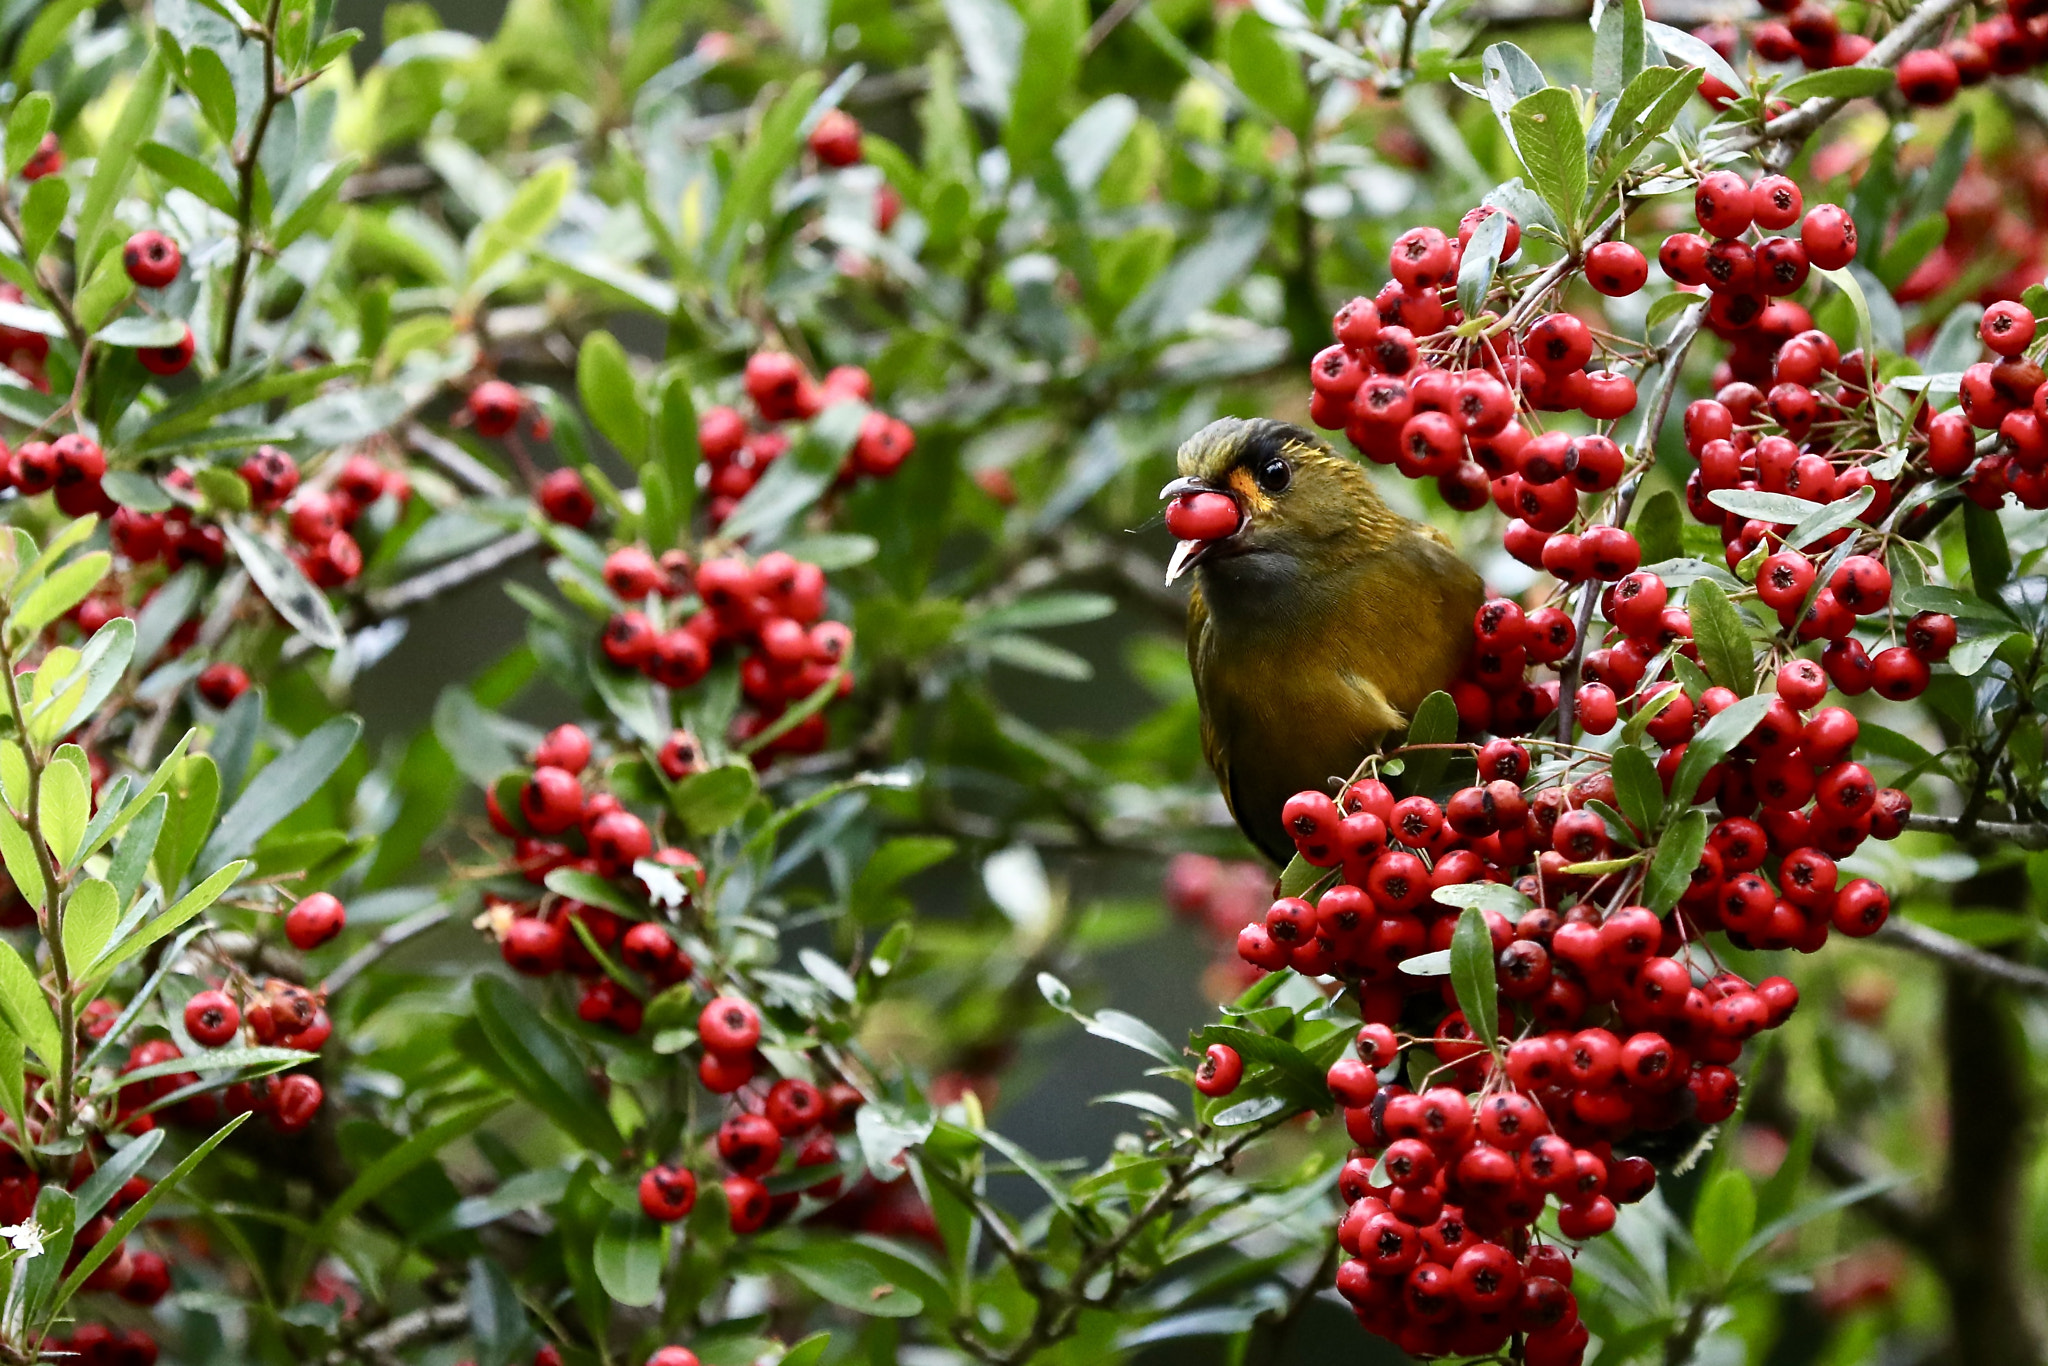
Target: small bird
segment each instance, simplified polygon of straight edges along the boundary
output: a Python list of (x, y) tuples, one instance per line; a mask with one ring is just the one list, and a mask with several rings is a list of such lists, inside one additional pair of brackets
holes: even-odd
[(1188, 655), (1201, 713), (1203, 747), (1233, 817), (1250, 841), (1282, 865), (1294, 852), (1281, 820), (1282, 805), (1298, 790), (1325, 790), (1406, 723), (1423, 698), (1453, 681), (1472, 650), (1471, 622), (1484, 597), (1483, 581), (1439, 531), (1389, 510), (1362, 467), (1307, 430), (1281, 421), (1224, 418), (1210, 424), (1179, 448), (1179, 477), (1165, 487), (1168, 527), (1179, 540), (1166, 576), (1169, 584), (1193, 567), (1196, 581), (1188, 609)]

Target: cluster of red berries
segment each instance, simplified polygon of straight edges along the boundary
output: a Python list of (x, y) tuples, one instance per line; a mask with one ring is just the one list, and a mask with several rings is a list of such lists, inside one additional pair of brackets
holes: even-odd
[[(1412, 478), (1434, 478), (1447, 503), (1467, 511), (1486, 505), (1495, 480), (1515, 477), (1520, 451), (1533, 440), (1517, 413), (1576, 409), (1604, 423), (1633, 411), (1637, 398), (1634, 380), (1612, 369), (1586, 371), (1595, 349), (1595, 336), (1582, 320), (1569, 313), (1550, 313), (1521, 334), (1469, 339), (1456, 335), (1463, 313), (1446, 295), (1457, 278), (1463, 252), (1481, 221), (1500, 211), (1487, 205), (1466, 214), (1455, 240), (1434, 227), (1413, 227), (1397, 237), (1391, 251), (1392, 278), (1375, 299), (1356, 298), (1339, 310), (1332, 323), (1337, 343), (1318, 354), (1311, 366), (1311, 419), (1326, 429), (1342, 429), (1359, 452)], [(1611, 488), (1623, 474), (1620, 448), (1604, 436), (1587, 438), (1567, 477), (1551, 497), (1576, 508), (1578, 490)], [(1502, 257), (1511, 257), (1519, 247), (1519, 229), (1510, 215)]]
[[(827, 579), (819, 567), (776, 550), (750, 562), (737, 554), (712, 558), (693, 568), (686, 553), (672, 549), (657, 560), (644, 547), (626, 546), (609, 554), (602, 575), (623, 606), (606, 624), (600, 646), (611, 664), (637, 670), (669, 690), (693, 687), (708, 674), (720, 649), (738, 650), (741, 692), (750, 707), (734, 721), (733, 741), (746, 742), (776, 723), (786, 710), (838, 678), (837, 697), (849, 694), (854, 683), (848, 663), (853, 637), (846, 623), (825, 619)], [(776, 754), (808, 754), (822, 749), (830, 733), (822, 712), (812, 712), (758, 751), (755, 759), (764, 764)]]
[[(2038, 320), (2024, 304), (2008, 300), (1991, 304), (1980, 322), (1979, 333), (1995, 358), (1974, 363), (1963, 372), (1960, 388), (1961, 409), (1921, 416), (1912, 439), (1915, 450), (1924, 438), (1926, 466), (1938, 478), (1963, 477), (1962, 493), (1983, 508), (1998, 510), (2008, 492), (2028, 509), (2048, 508), (2048, 386), (2037, 354), (2031, 356)], [(1979, 456), (1975, 430), (1997, 432), (1995, 448)]]
[[(1993, 76), (2018, 76), (2048, 59), (2048, 12), (2028, 0), (2019, 0), (1938, 46), (1907, 52), (1896, 64), (1896, 88), (1908, 103), (1926, 108), (1946, 104), (1962, 89), (1983, 84)], [(1835, 10), (1817, 0), (1763, 0), (1762, 8), (1774, 16), (1751, 25), (1748, 40), (1758, 59), (1772, 63), (1798, 62), (1810, 71), (1852, 65), (1864, 59), (1874, 44), (1869, 36), (1843, 30)], [(1729, 61), (1736, 59), (1737, 29), (1723, 20), (1693, 31)], [(1723, 105), (1735, 95), (1717, 80), (1712, 91), (1703, 80), (1702, 92)]]
[[(496, 439), (510, 435), (525, 418), (531, 417), (530, 428), (536, 439), (546, 440), (552, 433), (552, 421), (536, 406), (525, 392), (505, 380), (491, 379), (478, 384), (466, 397), (466, 416), (479, 435)], [(580, 471), (567, 465), (550, 471), (540, 479), (534, 491), (535, 501), (547, 520), (581, 529), (588, 526), (599, 511), (596, 500)]]
[(159, 1347), (154, 1337), (140, 1328), (115, 1329), (102, 1324), (84, 1324), (77, 1327), (68, 1335), (51, 1337), (45, 1340), (43, 1351), (46, 1358), (73, 1362), (80, 1366), (155, 1366), (159, 1358)]
[[(721, 1180), (733, 1232), (754, 1233), (794, 1212), (804, 1194), (829, 1201), (840, 1194), (838, 1134), (850, 1128), (864, 1097), (843, 1080), (822, 1088), (802, 1078), (784, 1077), (765, 1085), (756, 1081), (762, 1025), (758, 1010), (735, 995), (710, 999), (698, 1016), (698, 1036), (703, 1048), (698, 1077), (709, 1091), (727, 1097), (727, 1112), (711, 1144), (727, 1173)], [(637, 1196), (644, 1214), (660, 1223), (680, 1221), (695, 1207), (699, 1178), (686, 1165), (665, 1163), (649, 1168), (640, 1179)], [(822, 1166), (835, 1169), (801, 1191), (772, 1195), (764, 1182), (788, 1156), (791, 1173)]]
[[(635, 865), (645, 859), (670, 870), (681, 887), (686, 907), (703, 888), (703, 866), (694, 854), (677, 846), (657, 849), (650, 825), (607, 790), (585, 790), (584, 777), (594, 759), (591, 739), (578, 725), (561, 725), (547, 735), (533, 755), (535, 766), (519, 785), (517, 800), (507, 812), (493, 789), (485, 792), (492, 826), (514, 841), (511, 866), (536, 886), (557, 868), (568, 868), (622, 883), (640, 894)], [(650, 996), (689, 980), (696, 968), (664, 920), (631, 921), (610, 909), (550, 893), (538, 903), (492, 895), (481, 923), (495, 938), (506, 963), (525, 976), (543, 977), (566, 972), (582, 981), (578, 1017), (625, 1034), (637, 1033), (644, 1021), (644, 997), (607, 973), (601, 954), (644, 978)]]
[[(120, 1085), (114, 1119), (127, 1133), (143, 1133), (154, 1127), (157, 1115), (197, 1128), (215, 1128), (224, 1118), (243, 1113), (261, 1114), (280, 1134), (299, 1133), (310, 1125), (324, 1101), (324, 1090), (315, 1078), (297, 1073), (187, 1095), (166, 1107), (161, 1103), (199, 1082), (196, 1073), (171, 1073)], [(333, 1035), (323, 994), (276, 977), (246, 989), (246, 1004), (218, 985), (193, 995), (181, 1016), (187, 1037), (203, 1049), (230, 1046), (241, 1041), (317, 1054)], [(174, 1062), (185, 1056), (177, 1043), (168, 1039), (150, 1039), (131, 1047), (121, 1075)], [(82, 1022), (88, 1037), (103, 1036), (119, 1013), (104, 997), (89, 1006)]]
[[(1584, 1346), (1556, 1253), (1532, 1243), (1531, 1226), (1554, 1195), (1562, 1234), (1578, 1241), (1611, 1229), (1616, 1205), (1641, 1198), (1656, 1182), (1650, 1160), (1614, 1151), (1636, 1135), (1727, 1119), (1740, 1091), (1733, 1065), (1750, 1037), (1785, 1022), (1798, 991), (1781, 977), (1755, 984), (1706, 963), (1705, 931), (1722, 929), (1741, 947), (1817, 949), (1832, 929), (1871, 934), (1889, 911), (1884, 891), (1863, 878), (1844, 883), (1824, 849), (1895, 834), (1907, 802), (1840, 757), (1856, 734), (1853, 716), (1830, 708), (1805, 725), (1780, 698), (1748, 742), (1774, 775), (1806, 744), (1827, 798), (1810, 815), (1787, 808), (1777, 787), (1757, 821), (1731, 813), (1713, 829), (1687, 891), (1667, 917), (1637, 905), (1603, 909), (1622, 873), (1596, 866), (1613, 851), (1601, 807), (1616, 805), (1610, 774), (1525, 795), (1529, 753), (1505, 738), (1476, 748), (1481, 784), (1458, 790), (1443, 807), (1425, 796), (1398, 799), (1377, 779), (1351, 783), (1340, 800), (1309, 791), (1289, 799), (1283, 818), (1304, 860), (1341, 877), (1316, 900), (1282, 897), (1239, 933), (1239, 954), (1256, 967), (1355, 981), (1364, 1018), (1356, 1059), (1337, 1062), (1328, 1077), (1357, 1150), (1338, 1182), (1348, 1208), (1339, 1239), (1354, 1257), (1337, 1279), (1365, 1326), (1418, 1355), (1490, 1353), (1521, 1332), (1527, 1363), (1576, 1363)], [(1439, 887), (1509, 879), (1532, 907), (1514, 921), (1488, 910), (1504, 1040), (1478, 1038), (1446, 979), (1403, 973), (1401, 963), (1451, 946), (1459, 913), (1433, 899)], [(1418, 1095), (1392, 1083), (1406, 1045), (1429, 1047), (1449, 1077)], [(1210, 1051), (1196, 1084), (1212, 1095), (1235, 1087), (1243, 1060)], [(1404, 1017), (1429, 1022), (1411, 1035), (1395, 1033)], [(1376, 1155), (1388, 1184), (1374, 1185)]]
[[(791, 440), (780, 424), (810, 420), (827, 407), (840, 402), (870, 403), (874, 389), (867, 370), (851, 365), (832, 368), (821, 383), (813, 380), (798, 359), (783, 351), (759, 351), (748, 357), (742, 384), (756, 416), (752, 423), (737, 407), (719, 406), (705, 410), (698, 421), (698, 440), (703, 462), (698, 476), (708, 495), (707, 516), (713, 529), (723, 524), (770, 465), (790, 448)], [(878, 410), (865, 415), (858, 435), (837, 476), (842, 488), (862, 477), (885, 478), (893, 475), (915, 447), (915, 433), (906, 423)]]

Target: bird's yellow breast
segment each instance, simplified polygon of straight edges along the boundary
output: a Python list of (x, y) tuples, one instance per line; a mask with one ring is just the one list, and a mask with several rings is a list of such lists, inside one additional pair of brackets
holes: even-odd
[(1346, 776), (1413, 712), (1422, 699), (1455, 678), (1470, 650), (1470, 623), (1484, 594), (1480, 579), (1431, 529), (1416, 527), (1383, 546), (1324, 572), (1309, 571), (1285, 596), (1285, 603), (1248, 611), (1221, 585), (1206, 577), (1190, 604), (1190, 661), (1204, 716), (1204, 746), (1238, 822), (1269, 855), (1281, 861), (1292, 852), (1279, 821), (1281, 805), (1297, 790), (1326, 790), (1330, 779)]

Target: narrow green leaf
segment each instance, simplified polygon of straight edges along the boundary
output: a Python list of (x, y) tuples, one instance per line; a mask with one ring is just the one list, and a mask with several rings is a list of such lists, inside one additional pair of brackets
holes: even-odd
[(641, 404), (624, 348), (607, 331), (596, 330), (586, 336), (579, 352), (576, 375), (579, 395), (587, 416), (600, 433), (631, 463), (638, 466), (646, 458), (648, 418)]
[(50, 1002), (35, 973), (12, 945), (0, 940), (0, 1012), (10, 1030), (27, 1044), (49, 1069), (59, 1066), (61, 1061), (61, 1036)]
[(636, 1308), (654, 1304), (659, 1294), (661, 1272), (666, 1250), (666, 1228), (638, 1212), (613, 1208), (608, 1213), (594, 1243), (592, 1255), (598, 1279), (606, 1291), (616, 1302)]
[(33, 588), (8, 617), (8, 627), (17, 639), (28, 639), (65, 614), (85, 599), (104, 577), (111, 564), (111, 556), (105, 551), (95, 551), (78, 557), (58, 569)]
[(114, 885), (103, 879), (85, 879), (73, 889), (65, 905), (63, 936), (67, 959), (74, 968), (92, 962), (107, 944), (119, 919), (118, 899)]
[(98, 962), (90, 969), (97, 974), (120, 964), (159, 940), (174, 933), (211, 906), (241, 874), (248, 865), (245, 861), (237, 860), (220, 869), (176, 902), (168, 911), (145, 924), (134, 934), (109, 945)]
[(1616, 749), (1612, 758), (1611, 771), (1621, 812), (1637, 830), (1649, 836), (1661, 824), (1664, 806), (1664, 794), (1653, 763), (1644, 751), (1631, 743)]
[(1755, 1189), (1746, 1173), (1732, 1166), (1716, 1171), (1701, 1193), (1694, 1211), (1692, 1233), (1702, 1261), (1716, 1282), (1723, 1283), (1736, 1264), (1742, 1249), (1754, 1230), (1756, 1203)]
[(736, 259), (739, 235), (768, 211), (775, 183), (796, 158), (801, 147), (804, 116), (824, 85), (821, 74), (808, 70), (791, 82), (790, 87), (774, 100), (761, 119), (760, 128), (733, 170), (708, 240), (712, 255)]
[(311, 799), (342, 765), (362, 732), (361, 718), (347, 715), (329, 719), (259, 771), (225, 815), (202, 853), (201, 861), (210, 864), (249, 853), (264, 834)]
[(152, 46), (129, 92), (114, 126), (99, 146), (94, 168), (74, 227), (78, 262), (98, 261), (107, 248), (101, 238), (110, 231), (109, 219), (134, 169), (140, 144), (154, 129), (169, 85), (170, 73), (161, 47)]
[(1496, 959), (1491, 936), (1483, 910), (1476, 906), (1468, 906), (1460, 914), (1452, 939), (1450, 973), (1455, 995), (1469, 1025), (1498, 1061), (1500, 1056)]
[(591, 1081), (589, 1071), (564, 1039), (509, 982), (489, 974), (475, 978), (473, 993), (477, 1019), (515, 1088), (557, 1127), (592, 1150), (608, 1155), (619, 1152), (623, 1143), (609, 1113)]
[(292, 559), (267, 540), (245, 529), (238, 521), (229, 518), (220, 523), (238, 559), (266, 598), (283, 617), (320, 649), (340, 649), (347, 639), (325, 593), (315, 586)]
[(472, 239), (468, 276), (472, 283), (508, 254), (531, 247), (554, 224), (574, 184), (575, 169), (567, 158), (554, 160), (527, 176), (504, 211), (495, 218), (479, 226)]
[(1707, 817), (1705, 811), (1691, 810), (1674, 820), (1659, 842), (1646, 879), (1643, 904), (1660, 915), (1670, 910), (1685, 892), (1692, 873), (1699, 863), (1708, 833)]
[(2012, 577), (2013, 563), (2003, 527), (1996, 513), (1966, 500), (1963, 505), (1965, 538), (1974, 592), (1987, 601), (1996, 599), (1998, 592)]
[(92, 1246), (67, 1278), (57, 1296), (56, 1304), (59, 1308), (78, 1292), (102, 1262), (125, 1245), (128, 1236), (147, 1216), (157, 1202), (172, 1191), (217, 1147), (235, 1132), (251, 1116), (245, 1113), (233, 1117), (197, 1146), (165, 1176), (156, 1182), (118, 1218), (104, 1237)]
[(22, 95), (8, 119), (5, 137), (5, 177), (9, 179), (19, 175), (29, 159), (38, 149), (51, 121), (53, 103), (50, 94), (39, 90), (32, 90)]
[(1754, 685), (1754, 656), (1748, 632), (1735, 608), (1719, 585), (1708, 579), (1699, 579), (1687, 591), (1687, 605), (1702, 666), (1715, 683), (1743, 695), (1750, 694)]
[(1690, 805), (1692, 798), (1708, 769), (1722, 760), (1755, 728), (1775, 698), (1775, 693), (1760, 693), (1739, 700), (1708, 720), (1689, 742), (1673, 781), (1666, 806), (1667, 810), (1683, 810)]

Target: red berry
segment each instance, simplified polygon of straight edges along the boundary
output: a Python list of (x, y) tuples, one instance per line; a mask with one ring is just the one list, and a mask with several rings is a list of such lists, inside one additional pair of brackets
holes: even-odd
[(809, 145), (813, 154), (825, 165), (841, 169), (861, 161), (861, 126), (851, 115), (840, 109), (829, 109), (822, 115), (810, 134)]
[(541, 481), (537, 493), (537, 502), (543, 513), (550, 521), (578, 528), (586, 527), (596, 515), (596, 502), (580, 472), (572, 467), (564, 467), (549, 472)]
[(206, 1048), (220, 1047), (237, 1036), (241, 1027), (241, 1014), (237, 1003), (222, 991), (208, 990), (196, 994), (187, 1003), (182, 1017), (186, 1033), (197, 1043)]
[(1627, 242), (1610, 241), (1597, 244), (1586, 255), (1585, 265), (1588, 282), (1601, 294), (1611, 297), (1627, 297), (1639, 291), (1648, 279), (1648, 264), (1641, 251)]
[(1800, 239), (1813, 266), (1827, 270), (1840, 269), (1847, 266), (1857, 253), (1857, 239), (1854, 221), (1844, 209), (1835, 204), (1822, 204), (1807, 213), (1801, 227)]
[(639, 1206), (650, 1219), (665, 1223), (678, 1221), (686, 1217), (694, 1207), (697, 1194), (697, 1178), (687, 1169), (659, 1164), (644, 1173), (638, 1184)]
[(1922, 49), (1910, 52), (1901, 59), (1896, 69), (1896, 83), (1901, 93), (1909, 103), (1922, 106), (1939, 106), (1953, 99), (1960, 84), (1960, 74), (1954, 59), (1939, 49)]
[(1754, 219), (1754, 202), (1749, 184), (1733, 171), (1723, 170), (1709, 173), (1700, 180), (1695, 191), (1695, 215), (1701, 226), (1718, 238), (1734, 238), (1747, 231)]
[(1235, 1049), (1221, 1043), (1209, 1045), (1196, 1069), (1195, 1080), (1196, 1089), (1205, 1096), (1212, 1098), (1228, 1095), (1236, 1089), (1243, 1075), (1244, 1065), (1241, 1057)]
[[(1776, 231), (1790, 226), (1799, 219), (1803, 206), (1803, 197), (1797, 183), (1782, 175), (1767, 173), (1760, 176), (1751, 186), (1751, 202), (1755, 225), (1768, 231)], [(1761, 42), (1763, 25), (1753, 36), (1753, 42)]]
[(344, 928), (346, 917), (344, 905), (330, 893), (316, 892), (299, 901), (285, 917), (285, 929), (288, 940), (301, 951), (311, 951), (335, 937)]
[(202, 670), (195, 683), (196, 691), (209, 705), (217, 709), (225, 709), (249, 689), (251, 681), (247, 672), (238, 665), (227, 662), (217, 662)]
[(169, 284), (178, 274), (182, 263), (182, 255), (177, 243), (157, 230), (148, 229), (133, 234), (124, 245), (122, 258), (125, 271), (134, 283), (145, 288), (160, 289)]
[(144, 369), (154, 375), (165, 377), (179, 374), (188, 367), (195, 354), (196, 347), (193, 334), (189, 326), (184, 326), (180, 339), (172, 344), (137, 348), (136, 355)]
[(706, 1048), (716, 1054), (728, 1057), (750, 1056), (761, 1038), (761, 1022), (758, 1012), (750, 1003), (735, 997), (719, 996), (705, 1006), (699, 1017), (699, 1035)]
[[(2034, 314), (2022, 304), (2009, 300), (1993, 303), (1985, 312), (1979, 324), (1980, 335), (1987, 347), (2002, 357), (2015, 357), (2022, 353), (2035, 337), (2037, 323)], [(1928, 55), (1915, 52), (1912, 56)]]
[(511, 921), (500, 944), (501, 958), (516, 971), (527, 976), (546, 976), (563, 969), (567, 955), (567, 933), (560, 923), (535, 916), (522, 916)]

